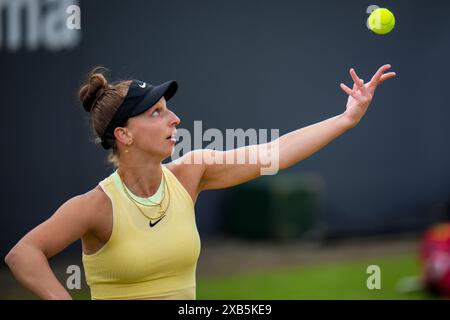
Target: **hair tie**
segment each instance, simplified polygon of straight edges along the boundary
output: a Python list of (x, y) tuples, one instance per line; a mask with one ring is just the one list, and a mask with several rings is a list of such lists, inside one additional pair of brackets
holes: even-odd
[(109, 89), (108, 85), (107, 85), (98, 90), (96, 97), (93, 102), (90, 109), (90, 113), (93, 110), (98, 100), (106, 93), (107, 89)]

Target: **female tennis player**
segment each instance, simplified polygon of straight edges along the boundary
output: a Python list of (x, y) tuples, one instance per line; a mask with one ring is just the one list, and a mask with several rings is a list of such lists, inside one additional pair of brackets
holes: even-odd
[[(102, 73), (94, 70), (80, 91), (80, 99), (85, 110), (90, 113), (91, 122), (98, 140), (105, 149), (112, 149), (112, 158), (118, 169), (88, 192), (68, 200), (47, 220), (28, 233), (11, 249), (5, 260), (17, 280), (25, 287), (43, 299), (71, 299), (70, 294), (57, 279), (48, 264), (48, 259), (61, 251), (75, 241), (81, 238), (83, 263), (87, 282), (90, 287), (92, 299), (196, 299), (196, 266), (200, 251), (200, 241), (195, 222), (194, 205), (199, 193), (204, 190), (225, 188), (237, 185), (261, 176), (261, 160), (255, 163), (233, 164), (212, 160), (233, 158), (238, 149), (224, 151), (196, 150), (186, 154), (175, 162), (162, 164), (163, 160), (171, 156), (176, 142), (175, 136), (180, 120), (169, 108), (167, 102), (177, 91), (177, 83), (172, 81), (156, 86), (141, 81), (131, 80), (115, 84), (109, 84)], [(278, 144), (279, 168), (285, 169), (308, 157), (351, 128), (355, 127), (367, 111), (378, 85), (395, 76), (394, 72), (387, 72), (391, 65), (383, 65), (366, 84), (358, 77), (354, 69), (350, 69), (350, 75), (354, 83), (352, 90), (344, 84), (339, 84), (343, 91), (348, 94), (346, 109), (342, 114), (284, 135), (265, 145), (269, 153), (275, 140)], [(243, 147), (247, 155), (256, 152), (258, 145)], [(192, 155), (200, 155), (201, 162), (191, 160)]]

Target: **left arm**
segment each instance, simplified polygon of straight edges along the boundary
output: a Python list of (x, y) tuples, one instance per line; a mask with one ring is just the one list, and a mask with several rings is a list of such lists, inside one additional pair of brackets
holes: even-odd
[(395, 76), (395, 72), (383, 73), (390, 68), (390, 65), (383, 65), (375, 74), (369, 83), (364, 84), (363, 80), (358, 77), (354, 69), (350, 69), (350, 74), (354, 82), (353, 89), (348, 88), (345, 84), (340, 84), (342, 90), (349, 95), (345, 113), (326, 120), (286, 134), (279, 138), (280, 169), (285, 169), (299, 162), (313, 154), (350, 129), (356, 126), (360, 121), (366, 112), (373, 98), (376, 87), (386, 80)]
[[(263, 168), (267, 164), (262, 160), (270, 158), (279, 160), (278, 169), (285, 169), (299, 162), (313, 154), (350, 129), (357, 125), (366, 112), (373, 98), (376, 87), (386, 80), (395, 76), (395, 72), (383, 73), (389, 69), (390, 65), (381, 66), (369, 82), (365, 84), (357, 75), (354, 69), (350, 69), (350, 74), (354, 82), (353, 89), (348, 88), (345, 84), (340, 84), (342, 90), (349, 95), (345, 112), (339, 115), (320, 122), (288, 133), (269, 143), (257, 145), (253, 145), (226, 151), (198, 150), (191, 152), (179, 159), (181, 163), (187, 159), (191, 164), (196, 154), (202, 161), (196, 165), (197, 171), (201, 176), (197, 191), (226, 188), (246, 182), (260, 176)], [(236, 160), (239, 154), (246, 159), (258, 159), (252, 163), (236, 163), (236, 161), (227, 164), (227, 158)], [(274, 152), (279, 154), (274, 158)]]
[[(241, 148), (224, 151), (206, 150), (196, 150), (190, 154), (200, 153), (203, 158), (204, 168), (198, 191), (213, 189), (220, 189), (230, 187), (241, 184), (254, 179), (262, 175), (265, 169), (273, 174), (280, 170), (285, 169), (299, 162), (313, 154), (341, 135), (348, 130), (351, 126), (343, 115), (339, 115), (320, 122), (288, 133), (271, 142), (264, 144), (247, 146)], [(236, 163), (236, 159), (240, 153), (246, 161), (245, 163)], [(247, 159), (257, 159), (257, 162), (249, 163)], [(226, 162), (226, 158), (233, 159), (233, 162)], [(267, 170), (268, 164), (273, 170)], [(277, 156), (272, 154), (277, 152)]]

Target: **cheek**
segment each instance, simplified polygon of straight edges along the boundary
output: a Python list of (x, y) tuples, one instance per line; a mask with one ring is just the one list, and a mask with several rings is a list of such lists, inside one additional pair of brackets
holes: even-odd
[(161, 138), (163, 134), (163, 130), (160, 129), (160, 124), (156, 121), (150, 121), (152, 122), (141, 126), (136, 130), (137, 134), (135, 135), (137, 139), (141, 142), (145, 144), (152, 143), (156, 143), (161, 142)]

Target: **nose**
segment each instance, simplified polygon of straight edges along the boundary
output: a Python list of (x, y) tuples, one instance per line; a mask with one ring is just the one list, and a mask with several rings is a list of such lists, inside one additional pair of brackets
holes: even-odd
[(174, 112), (170, 111), (171, 116), (170, 119), (170, 126), (175, 126), (179, 125), (181, 121), (180, 119)]

